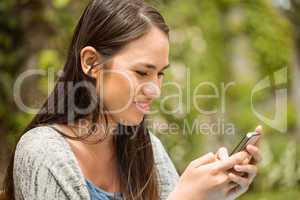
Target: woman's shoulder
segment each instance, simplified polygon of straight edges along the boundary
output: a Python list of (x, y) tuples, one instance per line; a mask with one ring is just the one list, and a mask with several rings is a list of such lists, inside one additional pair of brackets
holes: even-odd
[[(29, 199), (88, 199), (88, 192), (84, 185), (85, 185), (84, 179), (76, 161), (75, 157), (69, 147), (67, 141), (55, 130), (47, 126), (41, 126), (29, 130), (23, 134), (18, 143), (15, 152), (13, 173), (14, 175), (14, 182), (17, 196), (24, 195)], [(68, 198), (65, 196), (71, 197), (73, 198)]]
[(68, 168), (72, 169), (76, 168), (77, 163), (75, 158), (71, 151), (71, 150), (64, 138), (55, 130), (48, 126), (40, 126), (31, 129), (24, 133), (17, 144), (15, 151), (14, 160), (14, 165), (15, 169), (19, 168), (23, 168), (24, 171), (27, 168), (41, 169), (54, 172), (60, 172), (59, 168), (62, 166), (66, 166), (63, 168)]
[(159, 138), (151, 132), (149, 131), (150, 136), (153, 148), (153, 152), (155, 161), (156, 168), (157, 166), (159, 180), (160, 192), (161, 199), (167, 199), (167, 197), (172, 190), (173, 192), (173, 190), (178, 182), (179, 178), (179, 176), (175, 167), (173, 163)]
[(169, 156), (164, 146), (160, 140), (155, 134), (150, 131), (149, 130), (150, 139), (152, 144), (154, 155), (157, 159), (164, 159)]
[(19, 153), (25, 154), (33, 156), (46, 156), (55, 155), (55, 153), (60, 153), (57, 155), (63, 155), (64, 152), (68, 150), (68, 147), (64, 141), (64, 140), (60, 134), (55, 131), (55, 130), (48, 126), (40, 126), (31, 129), (24, 133), (17, 144), (16, 149), (16, 154)]

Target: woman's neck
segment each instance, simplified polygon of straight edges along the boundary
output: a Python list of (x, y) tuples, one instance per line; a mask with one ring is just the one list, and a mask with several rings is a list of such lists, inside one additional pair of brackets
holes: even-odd
[(99, 118), (97, 123), (92, 123), (90, 117), (76, 121), (72, 123), (55, 125), (59, 129), (68, 136), (75, 137), (83, 137), (84, 139), (78, 141), (91, 151), (96, 152), (102, 152), (104, 151), (108, 153), (109, 151), (114, 152), (115, 147), (114, 146), (114, 139), (115, 131), (117, 128), (117, 123), (112, 120), (111, 118), (107, 117), (107, 124), (104, 118)]
[[(117, 124), (113, 124), (110, 120), (109, 128), (107, 130), (107, 134), (105, 134), (105, 126), (99, 126), (94, 133), (83, 141), (78, 140), (67, 139), (79, 163), (81, 169), (85, 177), (91, 181), (96, 185), (108, 191), (119, 191), (118, 173), (116, 155), (116, 150), (113, 138), (114, 127), (116, 128)], [(91, 127), (91, 124), (87, 123), (87, 121), (82, 121), (79, 123), (75, 123), (66, 125), (62, 125), (56, 126), (63, 132), (68, 135), (73, 137), (86, 135)], [(103, 138), (105, 138), (100, 142), (96, 142)]]

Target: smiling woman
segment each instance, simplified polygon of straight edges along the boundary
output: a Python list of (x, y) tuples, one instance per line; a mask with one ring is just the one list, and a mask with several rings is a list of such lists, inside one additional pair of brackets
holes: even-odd
[[(169, 29), (160, 13), (142, 0), (91, 0), (82, 15), (75, 30), (63, 71), (53, 91), (32, 121), (25, 129), (17, 144), (7, 172), (4, 191), (7, 199), (73, 199), (91, 199), (102, 200), (107, 199), (152, 200), (166, 199), (171, 200), (232, 200), (246, 191), (256, 174), (256, 167), (254, 163), (248, 164), (252, 155), (255, 161), (260, 160), (260, 152), (255, 146), (247, 147), (247, 152), (240, 152), (229, 157), (224, 149), (217, 154), (209, 153), (191, 162), (180, 179), (172, 162), (158, 138), (148, 131), (144, 124), (145, 119), (153, 100), (159, 96), (165, 68), (169, 67)], [(248, 177), (241, 177), (233, 173), (233, 166), (237, 171), (246, 173)]]
[[(99, 95), (110, 114), (109, 116), (115, 121), (123, 121), (123, 124), (132, 125), (137, 125), (142, 121), (145, 113), (149, 110), (151, 102), (154, 98), (158, 97), (160, 93), (160, 89), (163, 78), (163, 69), (168, 65), (169, 45), (167, 34), (163, 32), (158, 28), (152, 27), (144, 36), (128, 44), (115, 55), (106, 62), (105, 70), (102, 70), (101, 66), (91, 70), (90, 75), (98, 81), (97, 86), (97, 91), (101, 91)], [(87, 73), (90, 68), (89, 61), (101, 61), (101, 56), (93, 47), (84, 47), (81, 51), (81, 62), (83, 67), (83, 71)]]
[[(123, 199), (157, 199), (161, 196), (166, 196), (171, 188), (165, 190), (170, 186), (175, 185), (175, 181), (178, 176), (174, 167), (171, 162), (163, 168), (171, 172), (173, 179), (168, 178), (159, 184), (158, 174), (161, 169), (154, 162), (154, 157), (168, 159), (167, 155), (153, 155), (152, 141), (148, 130), (144, 127), (143, 120), (152, 100), (160, 94), (159, 90), (162, 79), (163, 67), (168, 65), (169, 45), (168, 37), (169, 30), (162, 17), (154, 8), (139, 0), (114, 1), (110, 0), (92, 0), (87, 6), (81, 17), (75, 30), (64, 68), (63, 73), (53, 91), (39, 112), (25, 130), (16, 148), (15, 154), (11, 161), (5, 184), (5, 192), (9, 199), (62, 199), (88, 199), (86, 192), (92, 185), (97, 186), (108, 192), (122, 192)], [(63, 140), (55, 134), (60, 133), (67, 142), (75, 156), (74, 160), (71, 153), (67, 148), (67, 144), (61, 145)], [(69, 167), (76, 170), (64, 171)], [(45, 128), (51, 126), (55, 131)], [(61, 153), (56, 154), (59, 148)], [(85, 183), (82, 179), (90, 181)], [(131, 138), (136, 131), (135, 137)], [(155, 162), (164, 163), (159, 160)]]

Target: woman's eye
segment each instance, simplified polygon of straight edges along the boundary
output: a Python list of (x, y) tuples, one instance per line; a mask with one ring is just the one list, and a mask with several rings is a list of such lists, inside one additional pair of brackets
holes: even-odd
[(135, 71), (136, 73), (142, 76), (147, 76), (149, 74), (147, 72), (137, 71)]
[(158, 73), (159, 78), (160, 77), (162, 77), (166, 74), (163, 72), (162, 72)]

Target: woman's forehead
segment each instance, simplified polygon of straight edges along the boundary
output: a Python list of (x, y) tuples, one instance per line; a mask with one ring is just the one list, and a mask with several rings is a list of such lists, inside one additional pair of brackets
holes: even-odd
[(167, 37), (164, 33), (157, 29), (151, 29), (153, 30), (138, 39), (131, 42), (125, 46), (123, 50), (119, 52), (116, 56), (116, 59), (120, 60), (121, 59), (131, 63), (131, 64), (138, 63), (148, 63), (157, 66), (164, 66), (168, 65), (169, 61), (168, 59), (169, 55), (169, 41)]

